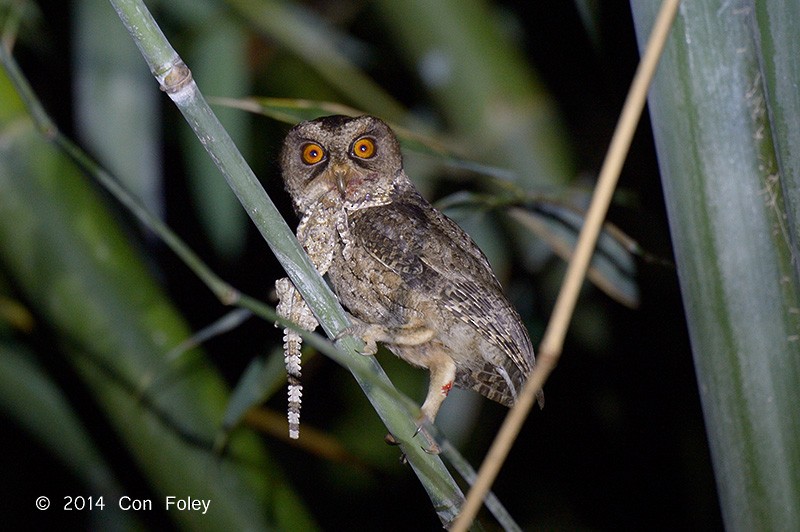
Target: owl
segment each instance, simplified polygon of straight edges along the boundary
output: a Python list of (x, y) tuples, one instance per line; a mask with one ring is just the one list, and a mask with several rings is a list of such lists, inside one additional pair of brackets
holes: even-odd
[[(461, 228), (426, 201), (405, 174), (399, 144), (392, 130), (380, 118), (331, 116), (297, 124), (287, 135), (280, 158), (283, 180), (300, 220), (296, 236), (320, 274), (325, 275), (337, 296), (349, 313), (353, 325), (346, 331), (363, 339), (367, 356), (376, 353), (378, 341), (401, 359), (430, 372), (429, 388), (420, 412), (431, 423), (452, 386), (471, 389), (506, 406), (512, 406), (534, 364), (533, 346), (517, 312), (508, 301), (484, 254)], [(289, 381), (289, 435), (295, 439), (299, 433), (300, 382), (300, 336), (290, 329), (284, 329), (284, 345)], [(278, 312), (308, 330), (316, 329), (317, 321), (288, 278), (277, 281)]]

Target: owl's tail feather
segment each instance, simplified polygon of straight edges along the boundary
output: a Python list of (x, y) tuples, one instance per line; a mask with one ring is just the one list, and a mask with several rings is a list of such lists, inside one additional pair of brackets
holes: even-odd
[(299, 439), (300, 412), (302, 399), (302, 385), (300, 384), (301, 372), (301, 347), (302, 339), (296, 332), (289, 329), (284, 329), (284, 344), (285, 364), (287, 372), (288, 382), (288, 411), (289, 437), (293, 439)]

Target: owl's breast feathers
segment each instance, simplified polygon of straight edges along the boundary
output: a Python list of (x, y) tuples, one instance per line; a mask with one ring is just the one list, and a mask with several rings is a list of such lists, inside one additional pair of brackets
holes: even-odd
[[(433, 341), (439, 341), (449, 350), (457, 366), (456, 385), (474, 390), (507, 406), (513, 405), (519, 390), (533, 366), (534, 356), (531, 342), (518, 314), (507, 300), (485, 256), (465, 232), (424, 200), (414, 188), (404, 188), (389, 205), (363, 209), (348, 213), (349, 232), (355, 246), (364, 249), (379, 264), (395, 273), (402, 281), (402, 289), (411, 293), (403, 299), (421, 313), (432, 304), (438, 309), (435, 316), (430, 316), (430, 326), (438, 331)], [(401, 349), (394, 348), (402, 358)]]

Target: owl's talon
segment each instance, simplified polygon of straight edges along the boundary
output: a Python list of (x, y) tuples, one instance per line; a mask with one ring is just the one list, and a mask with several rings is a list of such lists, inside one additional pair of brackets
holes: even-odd
[[(385, 443), (392, 446), (399, 446), (400, 442), (390, 433), (387, 433), (384, 437)], [(400, 465), (406, 465), (408, 462), (407, 456), (405, 452), (401, 451), (399, 458)]]
[[(441, 450), (438, 444), (432, 443), (429, 439), (429, 443), (431, 443), (431, 447), (427, 448), (423, 446), (420, 446), (420, 449), (427, 454), (436, 455), (440, 454)], [(384, 441), (389, 445), (395, 446), (399, 446), (400, 442), (390, 433), (387, 433), (384, 438)], [(400, 457), (400, 462), (404, 465), (408, 463), (407, 455), (402, 451)], [(421, 430), (420, 426), (415, 433), (414, 438)]]
[(427, 448), (421, 446), (421, 448), (426, 454), (433, 455), (438, 455), (441, 453), (441, 449), (439, 445), (437, 444), (432, 444), (434, 445), (430, 448), (425, 449)]
[(437, 455), (441, 453), (441, 448), (435, 441), (428, 432), (423, 430), (421, 425), (419, 426), (412, 437), (416, 437), (418, 434), (422, 433), (427, 441), (429, 448), (421, 445), (420, 449), (427, 454), (432, 455)]
[(425, 418), (418, 423), (416, 430), (412, 436), (414, 438), (421, 434), (424, 438), (428, 446), (427, 448), (424, 446), (419, 446), (423, 451), (428, 454), (436, 455), (440, 454), (441, 450), (440, 446), (436, 442), (429, 432), (424, 428), (424, 423), (428, 422)]
[[(373, 336), (369, 334), (369, 325), (361, 322), (358, 322), (344, 329), (333, 338), (335, 342), (340, 340), (345, 337), (351, 336), (360, 339), (364, 344), (364, 346), (358, 353), (365, 356), (374, 356), (377, 352), (377, 345), (376, 340)], [(350, 319), (355, 322), (354, 318)]]
[(374, 340), (370, 338), (362, 339), (364, 343), (364, 348), (358, 352), (364, 356), (374, 356), (377, 352), (377, 344)]

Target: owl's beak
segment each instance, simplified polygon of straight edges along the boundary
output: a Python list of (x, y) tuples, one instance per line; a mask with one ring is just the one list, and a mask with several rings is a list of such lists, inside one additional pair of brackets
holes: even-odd
[(342, 196), (344, 196), (346, 191), (347, 183), (347, 179), (349, 174), (349, 170), (346, 165), (337, 164), (332, 167), (333, 176), (336, 186)]

